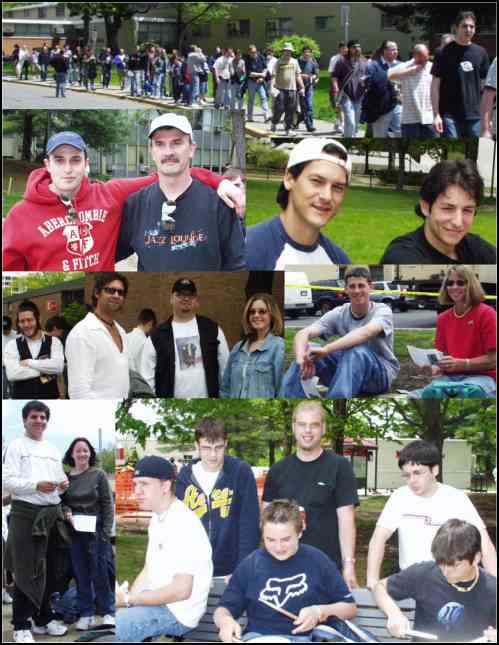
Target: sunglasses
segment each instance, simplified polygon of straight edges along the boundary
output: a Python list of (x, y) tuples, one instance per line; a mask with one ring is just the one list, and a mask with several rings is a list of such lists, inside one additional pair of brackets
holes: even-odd
[(107, 295), (112, 295), (116, 294), (121, 297), (125, 297), (125, 290), (120, 288), (104, 287), (103, 286), (103, 290)]
[(450, 280), (446, 282), (446, 287), (452, 287), (454, 286), (463, 287), (466, 285), (466, 281), (464, 280)]
[(250, 309), (248, 313), (250, 314), (248, 315), (263, 315), (268, 313), (268, 310), (266, 309)]

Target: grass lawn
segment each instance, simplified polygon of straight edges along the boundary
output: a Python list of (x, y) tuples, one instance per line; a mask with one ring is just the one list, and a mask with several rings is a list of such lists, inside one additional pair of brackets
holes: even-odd
[[(389, 242), (398, 236), (416, 229), (422, 222), (414, 213), (414, 206), (417, 200), (417, 193), (410, 191), (400, 193), (388, 188), (369, 188), (350, 186), (338, 216), (325, 227), (322, 232), (342, 247), (349, 255), (354, 263), (377, 264)], [(267, 219), (279, 213), (280, 209), (275, 200), (279, 184), (271, 181), (247, 180), (247, 222), (250, 226)], [(495, 245), (496, 233), (496, 213), (488, 209), (479, 213), (473, 226), (473, 233), (477, 234)]]
[(13, 192), (8, 196), (4, 191), (3, 195), (2, 206), (2, 218), (5, 218), (7, 214), (14, 204), (18, 203), (22, 199), (23, 193), (19, 192)]
[(129, 580), (130, 586), (144, 566), (147, 543), (147, 534), (127, 533), (123, 534), (118, 534), (116, 538), (116, 561), (117, 579), (120, 584), (125, 580)]

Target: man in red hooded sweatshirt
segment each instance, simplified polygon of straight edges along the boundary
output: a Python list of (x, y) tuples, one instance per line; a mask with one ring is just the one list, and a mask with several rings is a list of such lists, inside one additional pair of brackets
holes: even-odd
[[(6, 218), (3, 230), (3, 271), (113, 271), (115, 264), (115, 252), (121, 221), (123, 207), (129, 195), (157, 181), (157, 174), (133, 179), (114, 179), (107, 182), (92, 182), (88, 179), (89, 167), (87, 147), (81, 136), (74, 132), (67, 131), (54, 134), (48, 141), (43, 169), (37, 169), (30, 173), (23, 200), (13, 207)], [(217, 190), (220, 198), (231, 207), (241, 207), (243, 199), (241, 191), (218, 175), (200, 168), (191, 168), (192, 175), (204, 183)]]

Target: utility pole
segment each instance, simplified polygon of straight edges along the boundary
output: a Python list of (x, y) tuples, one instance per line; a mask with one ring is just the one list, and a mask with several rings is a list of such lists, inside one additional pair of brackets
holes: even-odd
[(341, 24), (344, 28), (344, 41), (346, 45), (349, 41), (350, 13), (350, 5), (347, 3), (342, 3), (340, 8), (341, 14)]

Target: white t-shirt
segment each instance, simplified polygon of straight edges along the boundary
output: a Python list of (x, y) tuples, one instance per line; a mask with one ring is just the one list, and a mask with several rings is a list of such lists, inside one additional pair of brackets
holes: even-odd
[(276, 263), (275, 268), (276, 271), (285, 269), (289, 265), (332, 265), (333, 263), (326, 251), (320, 244), (312, 251), (303, 251), (294, 247), (288, 243), (286, 243)]
[[(431, 85), (433, 77), (431, 73), (432, 66), (432, 62), (427, 62), (425, 68), (420, 72), (414, 75), (404, 77), (397, 80), (401, 87), (402, 97), (402, 124), (423, 124), (428, 125), (433, 122), (433, 111), (431, 101)], [(390, 68), (394, 70), (403, 70), (414, 65), (415, 61), (412, 59), (407, 62), (401, 63)]]
[(176, 499), (164, 515), (153, 514), (148, 530), (149, 536), (145, 565), (146, 571), (146, 582), (143, 590), (155, 590), (166, 586), (171, 583), (175, 575), (184, 574), (193, 575), (193, 586), (191, 596), (185, 600), (167, 604), (168, 609), (172, 612), (178, 621), (187, 627), (195, 628), (205, 612), (213, 574), (212, 549), (205, 530), (199, 518), (180, 501)]
[(141, 356), (143, 348), (146, 341), (147, 337), (143, 330), (137, 327), (127, 334), (127, 339), (129, 363), (130, 369), (140, 373)]
[(436, 492), (432, 497), (427, 498), (415, 495), (407, 485), (396, 490), (390, 497), (377, 521), (377, 526), (392, 530), (398, 530), (399, 550), (399, 563), (400, 569), (405, 569), (411, 565), (420, 562), (433, 560), (431, 552), (431, 543), (439, 528), (449, 519), (458, 519), (469, 522), (481, 530), (485, 525), (469, 498), (464, 492), (453, 487), (440, 483)]
[(338, 53), (338, 54), (332, 56), (329, 62), (328, 69), (328, 73), (331, 74), (334, 70), (334, 68), (339, 59), (342, 58), (342, 55)]
[(220, 473), (220, 471), (212, 472), (206, 471), (203, 466), (200, 460), (193, 465), (192, 469), (194, 476), (201, 487), (204, 493), (207, 498), (210, 496), (213, 489)]
[(17, 333), (12, 328), (11, 331), (7, 334), (2, 334), (2, 365), (4, 365), (4, 353), (6, 346), (9, 342), (17, 337)]
[(13, 500), (19, 500), (38, 505), (57, 505), (61, 500), (57, 490), (51, 493), (43, 493), (36, 490), (38, 482), (43, 481), (60, 482), (67, 479), (62, 466), (62, 458), (58, 449), (52, 444), (45, 440), (37, 441), (25, 436), (12, 441), (6, 450), (3, 468), (3, 490), (11, 495)]

